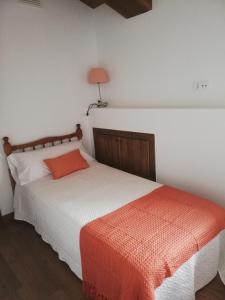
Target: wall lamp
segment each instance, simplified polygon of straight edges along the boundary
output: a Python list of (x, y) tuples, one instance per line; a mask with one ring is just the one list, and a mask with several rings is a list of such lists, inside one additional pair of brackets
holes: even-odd
[(109, 76), (106, 70), (102, 68), (91, 68), (88, 74), (88, 82), (91, 84), (96, 84), (98, 85), (99, 97), (98, 101), (89, 105), (86, 115), (88, 116), (89, 115), (89, 111), (93, 108), (103, 108), (108, 106), (108, 103), (102, 100), (101, 89), (101, 84), (109, 82)]

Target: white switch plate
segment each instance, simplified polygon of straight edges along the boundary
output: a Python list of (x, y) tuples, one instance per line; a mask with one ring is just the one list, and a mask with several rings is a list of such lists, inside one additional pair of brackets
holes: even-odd
[(209, 84), (210, 83), (206, 80), (203, 80), (199, 81), (194, 81), (193, 84), (193, 89), (196, 90), (206, 90), (208, 88)]

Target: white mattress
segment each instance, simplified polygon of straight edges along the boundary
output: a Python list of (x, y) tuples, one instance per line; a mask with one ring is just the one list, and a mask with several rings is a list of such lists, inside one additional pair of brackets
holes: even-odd
[[(80, 171), (55, 181), (49, 176), (23, 186), (16, 186), (14, 203), (15, 215), (15, 219), (27, 221), (32, 224), (45, 241), (49, 243), (58, 254), (60, 259), (66, 262), (74, 273), (82, 280), (82, 274), (79, 241), (80, 230), (85, 224), (114, 210), (152, 191), (160, 186), (159, 184), (103, 165), (93, 161), (90, 168), (85, 170)], [(183, 265), (182, 265), (172, 277), (166, 279), (160, 287), (156, 291), (156, 300), (191, 300), (195, 299), (195, 292), (211, 281), (219, 271), (224, 284), (225, 282), (225, 230), (215, 238)]]

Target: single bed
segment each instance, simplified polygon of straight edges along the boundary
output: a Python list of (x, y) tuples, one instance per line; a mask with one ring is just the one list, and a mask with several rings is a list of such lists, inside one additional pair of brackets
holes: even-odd
[[(15, 188), (14, 203), (15, 219), (26, 221), (33, 225), (44, 241), (50, 244), (54, 250), (58, 253), (60, 260), (65, 261), (74, 273), (82, 280), (82, 275), (81, 260), (79, 242), (80, 231), (83, 226), (95, 219), (115, 210), (132, 201), (160, 187), (160, 184), (116, 169), (99, 163), (93, 160), (90, 164), (90, 168), (76, 172), (61, 179), (54, 181), (49, 175), (22, 186), (17, 184)], [(157, 288), (155, 292), (157, 300), (191, 300), (195, 299), (195, 292), (203, 287), (211, 281), (219, 271), (222, 280), (225, 285), (225, 229), (178, 269), (172, 277), (166, 279), (161, 286)]]

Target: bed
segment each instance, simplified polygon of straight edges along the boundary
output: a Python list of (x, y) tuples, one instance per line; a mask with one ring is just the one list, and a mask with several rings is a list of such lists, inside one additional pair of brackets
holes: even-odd
[[(160, 184), (113, 168), (92, 160), (90, 163), (90, 168), (74, 173), (55, 181), (48, 175), (27, 184), (15, 186), (14, 207), (15, 219), (25, 221), (33, 225), (44, 241), (50, 244), (54, 250), (58, 253), (59, 259), (67, 263), (76, 276), (82, 279), (82, 272), (79, 242), (80, 230), (86, 224), (123, 206), (130, 202), (155, 190), (161, 186)], [(195, 299), (195, 292), (209, 283), (216, 275), (219, 271), (222, 280), (225, 285), (225, 229), (213, 239), (179, 268), (172, 277), (167, 278), (155, 291), (155, 299), (160, 300), (191, 300)], [(5, 151), (7, 155), (15, 151), (32, 147), (33, 151), (39, 145), (44, 145), (51, 142), (53, 146), (56, 141), (70, 140), (74, 138), (82, 139), (82, 132), (79, 125), (75, 134), (63, 136), (55, 138), (47, 138), (34, 142), (17, 146), (12, 146), (8, 139), (4, 139), (5, 143)]]

